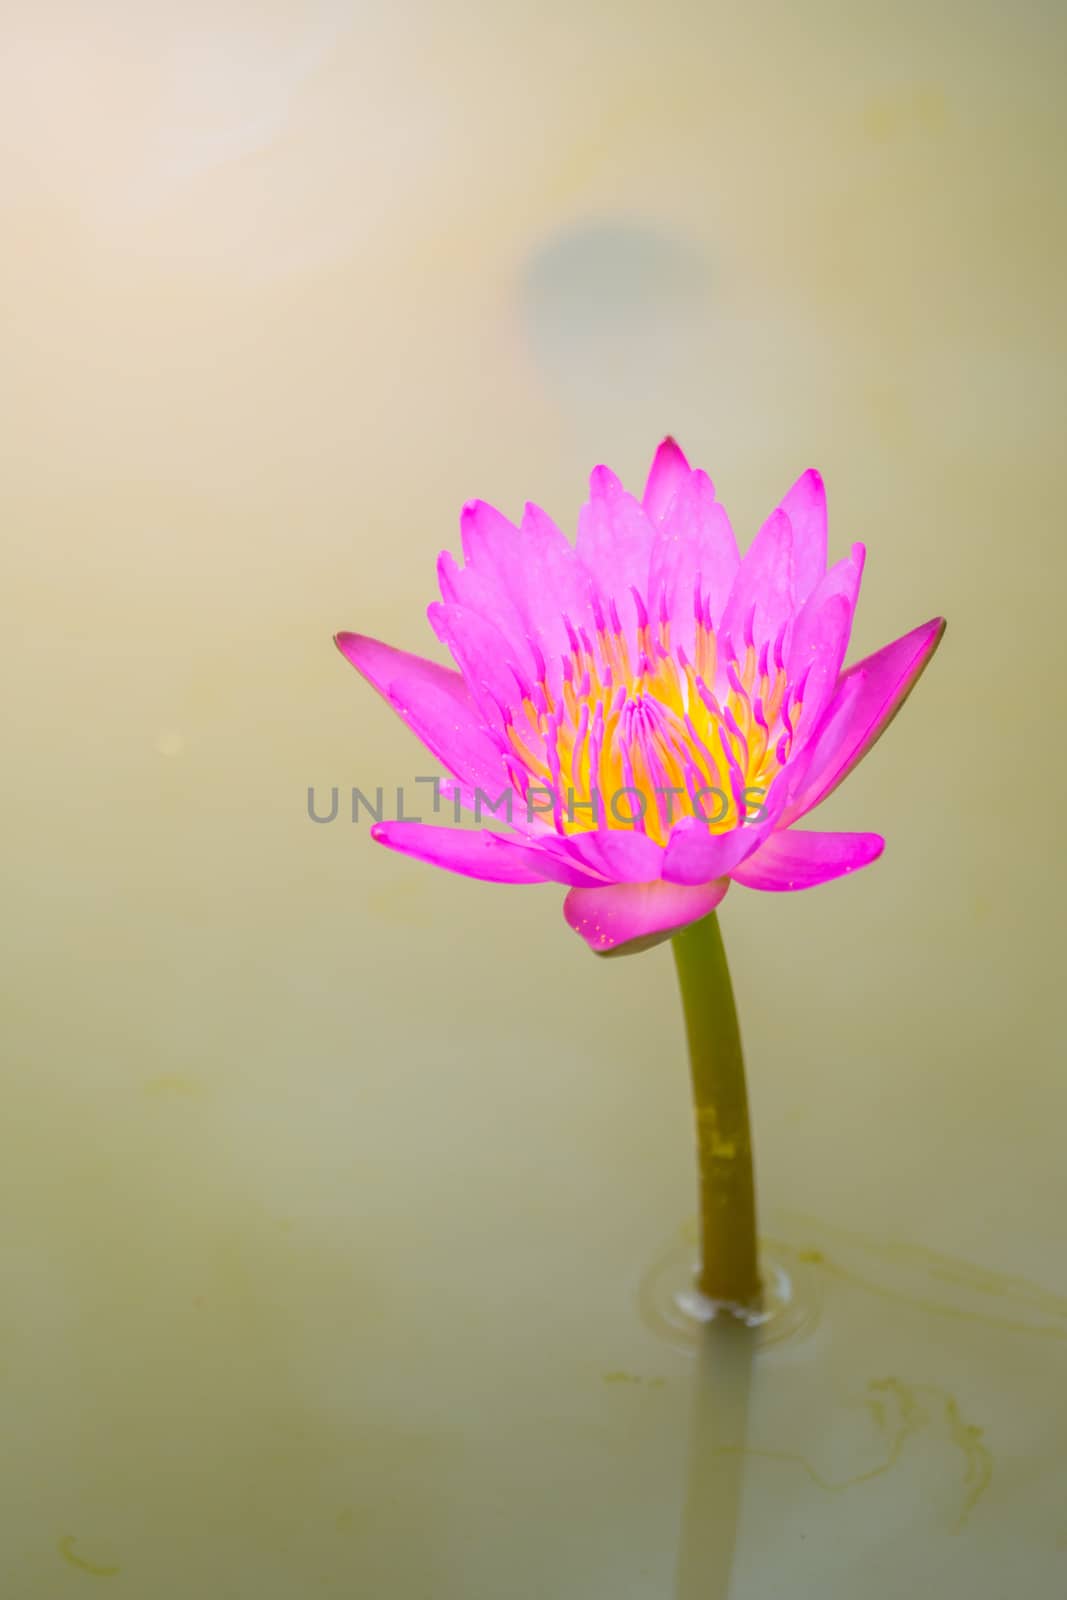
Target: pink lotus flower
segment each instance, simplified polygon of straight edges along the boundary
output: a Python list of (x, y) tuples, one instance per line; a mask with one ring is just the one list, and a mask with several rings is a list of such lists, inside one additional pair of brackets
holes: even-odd
[(513, 884), (553, 881), (567, 886), (565, 919), (599, 953), (658, 942), (714, 910), (732, 881), (764, 892), (805, 889), (866, 866), (883, 852), (878, 834), (808, 831), (795, 825), (834, 790), (880, 736), (913, 687), (941, 638), (945, 622), (937, 617), (843, 671), (863, 567), (863, 545), (827, 571), (826, 503), (821, 476), (811, 469), (798, 480), (740, 558), (731, 525), (708, 477), (668, 438), (659, 446), (640, 502), (604, 466), (595, 469), (573, 548), (543, 511), (529, 504), (518, 528), (485, 502), (470, 502), (462, 512), (463, 567), (445, 552), (438, 567), (442, 599), (429, 606), (429, 622), (456, 662), (456, 671), (360, 635), (341, 633), (337, 645), (451, 774), (459, 801), (480, 816), (507, 817), (507, 831), (438, 826), (416, 821), (378, 822), (372, 835), (392, 849), (472, 877)]

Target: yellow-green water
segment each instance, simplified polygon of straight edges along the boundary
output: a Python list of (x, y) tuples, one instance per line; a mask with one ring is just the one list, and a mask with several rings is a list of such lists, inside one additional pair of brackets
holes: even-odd
[[(1062, 14), (1050, 5), (361, 7), (59, 7), (10, 19), (0, 77), (1, 523), (5, 554), (4, 1127), (0, 1180), (0, 1590), (7, 1599), (368, 1596), (413, 1600), (832, 1600), (1059, 1595), (1067, 1583), (1063, 1398), (1067, 1374), (1062, 1006), (1063, 406)], [(805, 465), (828, 478), (833, 553), (869, 543), (857, 654), (941, 611), (951, 619), (943, 650), (892, 732), (826, 807), (827, 825), (884, 831), (886, 857), (857, 878), (791, 898), (731, 892), (721, 912), (746, 1037), (766, 1248), (794, 1285), (791, 1309), (758, 1340), (726, 1327), (695, 1349), (670, 1302), (691, 1253), (694, 1175), (682, 1034), (669, 952), (598, 963), (561, 922), (558, 893), (453, 880), (376, 849), (363, 825), (309, 823), (307, 785), (389, 789), (433, 769), (329, 643), (340, 626), (432, 651), (422, 613), (463, 499), (479, 494), (513, 513), (531, 496), (572, 524), (590, 466), (605, 459), (635, 485), (668, 429), (710, 470), (744, 537)]]

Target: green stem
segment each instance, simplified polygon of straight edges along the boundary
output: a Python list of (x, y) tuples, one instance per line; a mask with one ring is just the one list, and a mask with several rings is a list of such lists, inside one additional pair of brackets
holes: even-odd
[(675, 933), (672, 941), (683, 1004), (690, 1059), (699, 1167), (701, 1259), (696, 1288), (710, 1299), (746, 1309), (758, 1308), (761, 1296), (757, 1254), (755, 1196), (749, 1116), (741, 1042), (732, 987), (717, 916), (715, 912)]

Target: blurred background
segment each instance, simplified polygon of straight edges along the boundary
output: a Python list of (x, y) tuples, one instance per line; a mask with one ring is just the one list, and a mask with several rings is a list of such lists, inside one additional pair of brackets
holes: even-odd
[[(1063, 548), (1065, 15), (1053, 4), (561, 4), (105, 4), (11, 10), (0, 58), (0, 504), (5, 573), (4, 1128), (0, 1181), (1, 1577), (17, 1600), (53, 1600), (97, 1586), (117, 1597), (383, 1595), (463, 1600), (895, 1597), (922, 1584), (973, 1600), (1062, 1589), (1067, 1298), (1062, 1010)], [(666, 431), (711, 473), (743, 543), (806, 465), (828, 480), (832, 556), (869, 544), (854, 655), (945, 612), (948, 638), (901, 719), (825, 810), (825, 825), (883, 831), (888, 850), (872, 871), (795, 898), (732, 892), (721, 911), (746, 1036), (767, 1250), (794, 1279), (794, 1311), (761, 1340), (697, 1351), (671, 1318), (669, 1286), (692, 1252), (693, 1168), (684, 1047), (669, 952), (598, 963), (562, 923), (556, 889), (500, 889), (438, 874), (374, 847), (364, 824), (308, 822), (306, 789), (394, 787), (430, 770), (413, 739), (333, 650), (331, 633), (349, 627), (439, 657), (424, 617), (440, 548), (458, 549), (458, 508), (475, 495), (514, 515), (532, 497), (572, 530), (591, 467), (605, 460), (636, 490)]]

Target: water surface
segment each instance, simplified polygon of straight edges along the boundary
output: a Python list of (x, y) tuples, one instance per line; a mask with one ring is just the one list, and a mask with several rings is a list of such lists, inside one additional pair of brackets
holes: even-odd
[[(837, 6), (449, 8), (240, 7), (224, 2), (169, 16), (119, 4), (14, 25), (0, 89), (4, 411), (0, 484), (6, 557), (5, 1142), (0, 1181), (3, 1592), (27, 1600), (75, 1595), (586, 1600), (963, 1597), (1061, 1593), (1066, 1559), (1063, 1398), (1067, 1368), (1059, 861), (1053, 808), (1062, 759), (1062, 111), (1059, 12)], [(681, 1026), (667, 952), (598, 964), (561, 923), (558, 893), (452, 881), (374, 848), (364, 826), (307, 821), (307, 785), (392, 789), (431, 769), (406, 734), (331, 648), (339, 626), (433, 651), (422, 613), (462, 501), (478, 494), (514, 513), (532, 496), (572, 524), (589, 467), (606, 459), (634, 485), (668, 429), (710, 470), (744, 537), (806, 465), (827, 475), (835, 556), (862, 537), (870, 548), (857, 654), (941, 611), (952, 623), (936, 665), (889, 736), (826, 808), (826, 826), (881, 829), (890, 845), (872, 871), (796, 898), (732, 893), (722, 909), (749, 1053), (766, 1250), (791, 1275), (794, 1311), (760, 1340), (719, 1327), (698, 1343), (672, 1326), (668, 1294), (692, 1251), (693, 1173)]]

